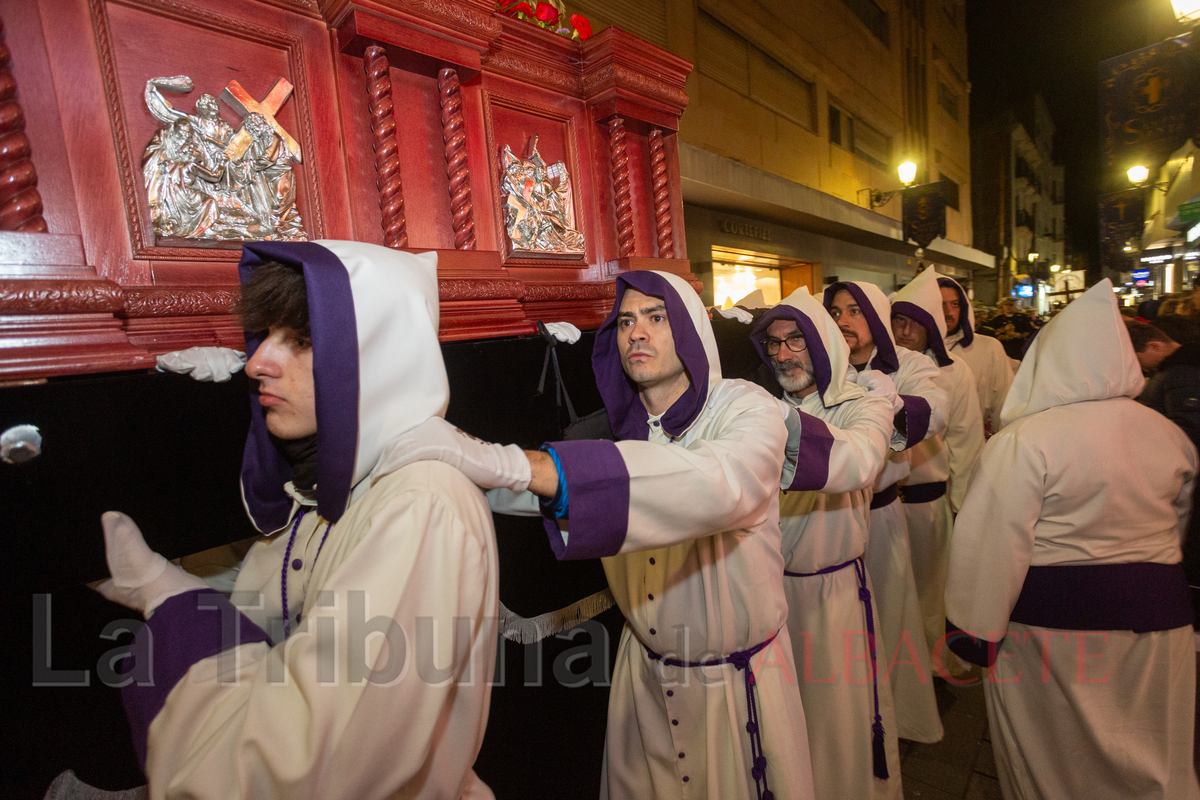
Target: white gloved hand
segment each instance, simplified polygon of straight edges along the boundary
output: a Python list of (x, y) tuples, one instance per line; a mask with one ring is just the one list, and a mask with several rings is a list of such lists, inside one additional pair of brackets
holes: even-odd
[(107, 561), (111, 577), (95, 587), (107, 599), (143, 613), (147, 620), (161, 603), (172, 596), (208, 587), (203, 580), (184, 571), (148, 547), (137, 525), (127, 516), (119, 512), (109, 511), (102, 515)]
[(232, 374), (242, 369), (246, 360), (245, 352), (219, 347), (193, 347), (188, 349), (165, 354), (157, 357), (157, 367), (159, 371), (169, 371), (182, 374), (190, 374), (196, 380), (203, 381), (224, 382), (229, 380)]
[(753, 323), (754, 319), (753, 315), (745, 309), (734, 306), (728, 309), (724, 309), (716, 308), (715, 310), (723, 317), (727, 319), (734, 319), (744, 324), (749, 325)]
[(867, 396), (879, 396), (888, 399), (892, 406), (894, 416), (904, 409), (904, 403), (897, 392), (893, 381), (887, 374), (879, 370), (864, 370), (859, 372), (856, 381), (858, 385), (868, 389)]
[(457, 468), (479, 487), (486, 489), (505, 488), (518, 493), (526, 491), (532, 477), (529, 460), (521, 448), (515, 445), (500, 445), (482, 441), (466, 433), (439, 417), (433, 417), (390, 441), (385, 448), (375, 469), (377, 475), (389, 474), (403, 466), (423, 460), (437, 460)]
[(581, 330), (569, 322), (553, 322), (551, 323), (543, 323), (547, 330), (554, 336), (557, 341), (572, 344), (578, 342), (581, 337)]

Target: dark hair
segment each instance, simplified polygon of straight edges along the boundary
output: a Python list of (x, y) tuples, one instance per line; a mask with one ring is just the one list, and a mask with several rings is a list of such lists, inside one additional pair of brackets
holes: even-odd
[(1172, 341), (1167, 334), (1155, 326), (1133, 319), (1124, 320), (1129, 332), (1135, 352), (1139, 353), (1143, 352), (1149, 343), (1153, 341), (1168, 343)]
[(241, 297), (234, 310), (241, 318), (243, 329), (250, 332), (264, 331), (274, 326), (290, 328), (306, 341), (311, 337), (305, 280), (300, 269), (277, 262), (267, 261), (257, 268), (242, 288)]
[(1197, 324), (1188, 317), (1177, 314), (1153, 318), (1149, 324), (1163, 332), (1172, 340), (1181, 344), (1188, 344), (1194, 342), (1197, 338)]

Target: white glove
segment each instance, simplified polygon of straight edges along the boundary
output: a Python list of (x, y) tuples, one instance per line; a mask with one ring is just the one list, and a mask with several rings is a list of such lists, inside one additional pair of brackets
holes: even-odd
[(106, 547), (106, 559), (112, 577), (96, 586), (96, 590), (107, 599), (143, 613), (147, 619), (162, 602), (173, 596), (198, 589), (208, 588), (204, 581), (182, 570), (148, 547), (137, 525), (127, 515), (109, 510), (101, 518)]
[(437, 460), (457, 468), (479, 487), (486, 489), (505, 488), (518, 493), (526, 491), (532, 477), (530, 463), (523, 450), (515, 445), (500, 445), (482, 441), (466, 433), (439, 417), (433, 417), (390, 441), (385, 448), (375, 469), (377, 475), (388, 474), (408, 464), (424, 460)]
[(744, 324), (749, 325), (753, 323), (754, 318), (750, 311), (734, 306), (728, 309), (721, 309), (719, 308), (713, 309), (723, 317), (727, 319), (734, 319)]
[(196, 380), (203, 381), (224, 382), (229, 380), (232, 374), (242, 369), (246, 360), (245, 352), (219, 347), (193, 347), (188, 349), (165, 354), (157, 357), (157, 367), (159, 371), (169, 371), (182, 374), (190, 374)]
[(899, 413), (904, 407), (904, 403), (898, 394), (891, 378), (884, 372), (877, 370), (864, 370), (858, 373), (856, 381), (858, 385), (868, 389), (867, 396), (879, 396), (888, 399), (892, 406), (894, 415)]
[(547, 330), (554, 336), (557, 341), (572, 344), (578, 342), (581, 337), (581, 330), (569, 322), (553, 322), (551, 323), (543, 323)]

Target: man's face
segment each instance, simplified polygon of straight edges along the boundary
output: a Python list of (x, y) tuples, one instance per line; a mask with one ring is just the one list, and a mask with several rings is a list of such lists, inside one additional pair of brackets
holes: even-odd
[(850, 349), (850, 363), (861, 364), (868, 359), (874, 347), (874, 343), (866, 317), (851, 293), (845, 290), (840, 290), (835, 295), (829, 310)]
[(677, 354), (664, 301), (660, 298), (648, 296), (632, 288), (627, 288), (623, 295), (617, 322), (617, 341), (623, 369), (632, 381), (643, 391), (686, 378), (684, 367)]
[(961, 314), (960, 299), (958, 292), (952, 287), (940, 287), (940, 291), (942, 296), (942, 308), (946, 323), (947, 333), (954, 333), (958, 328)]
[(1141, 352), (1135, 354), (1144, 373), (1151, 373), (1156, 370), (1164, 358), (1173, 351), (1165, 342), (1157, 341), (1149, 341)]
[(281, 439), (298, 439), (315, 434), (317, 430), (313, 368), (313, 354), (310, 342), (304, 341), (292, 328), (273, 326), (246, 366), (246, 374), (255, 382), (269, 433)]
[(902, 314), (892, 314), (892, 328), (896, 343), (907, 349), (923, 353), (928, 347), (928, 333), (922, 324)]
[(998, 304), (998, 313), (1004, 316), (1011, 316), (1014, 314), (1016, 307), (1015, 301), (1010, 298), (1002, 299)]
[[(779, 319), (770, 324), (766, 332), (765, 340), (771, 345), (770, 350), (778, 345), (778, 352), (770, 356), (776, 377), (780, 385), (788, 394), (798, 397), (804, 397), (816, 391), (814, 370), (805, 341), (794, 320)], [(804, 345), (804, 349), (796, 353), (792, 348)]]

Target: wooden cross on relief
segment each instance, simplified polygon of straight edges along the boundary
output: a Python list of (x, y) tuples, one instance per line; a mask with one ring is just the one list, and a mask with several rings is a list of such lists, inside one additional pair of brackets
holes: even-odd
[[(280, 136), (293, 160), (301, 164), (301, 153), (299, 143), (276, 121), (275, 115), (294, 89), (292, 84), (284, 78), (279, 78), (265, 98), (261, 102), (257, 101), (235, 80), (231, 80), (219, 97), (244, 118), (253, 113), (262, 115), (275, 132)], [(225, 156), (231, 160), (239, 158), (249, 146), (253, 136), (243, 128), (233, 138), (225, 151)]]

